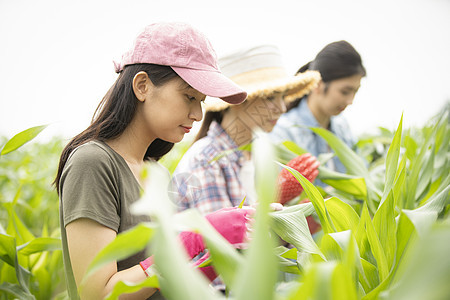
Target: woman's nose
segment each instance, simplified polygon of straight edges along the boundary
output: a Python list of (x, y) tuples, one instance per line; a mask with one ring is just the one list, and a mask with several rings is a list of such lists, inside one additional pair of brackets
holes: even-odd
[(198, 122), (202, 120), (203, 117), (202, 108), (201, 102), (196, 102), (191, 109), (189, 116), (189, 118), (193, 120)]
[(353, 94), (349, 97), (348, 97), (346, 101), (346, 105), (350, 105), (352, 104), (355, 97), (355, 94)]

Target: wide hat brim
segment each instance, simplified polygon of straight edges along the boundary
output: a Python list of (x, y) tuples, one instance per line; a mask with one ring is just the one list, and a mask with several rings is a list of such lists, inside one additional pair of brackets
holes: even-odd
[[(283, 94), (284, 100), (288, 103), (302, 97), (310, 92), (318, 83), (321, 79), (320, 73), (316, 71), (307, 71), (303, 73), (300, 73), (295, 76), (286, 76), (283, 69), (277, 68), (268, 68), (250, 72), (244, 73), (232, 78), (237, 84), (247, 91), (247, 97), (246, 101), (253, 101), (259, 98), (265, 99), (270, 98), (280, 93)], [(207, 98), (206, 103), (206, 111), (220, 111), (229, 107), (229, 104), (218, 99), (211, 98)]]

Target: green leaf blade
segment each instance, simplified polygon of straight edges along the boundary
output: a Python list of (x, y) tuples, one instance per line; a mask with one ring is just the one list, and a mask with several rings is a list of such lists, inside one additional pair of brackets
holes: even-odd
[(9, 153), (17, 149), (26, 143), (30, 141), (36, 137), (39, 133), (45, 129), (48, 125), (43, 125), (39, 126), (36, 126), (25, 130), (17, 134), (6, 143), (0, 153), (0, 155), (4, 155)]

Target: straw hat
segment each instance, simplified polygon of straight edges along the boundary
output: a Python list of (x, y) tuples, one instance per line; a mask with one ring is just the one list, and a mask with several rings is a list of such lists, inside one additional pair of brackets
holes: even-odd
[[(260, 45), (253, 47), (241, 50), (223, 57), (219, 58), (218, 62), (222, 73), (229, 78), (246, 91), (248, 95), (246, 101), (252, 101), (258, 98), (266, 98), (270, 97), (276, 93), (283, 93), (286, 102), (290, 102), (301, 97), (309, 92), (320, 80), (320, 73), (316, 71), (307, 71), (296, 75), (288, 76), (283, 64), (279, 49), (273, 45)], [(230, 106), (228, 103), (209, 97), (206, 101), (206, 111), (220, 111)]]

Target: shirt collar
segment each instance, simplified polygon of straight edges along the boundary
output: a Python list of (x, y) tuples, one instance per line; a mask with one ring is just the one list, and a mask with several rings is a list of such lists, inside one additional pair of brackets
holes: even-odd
[(297, 117), (300, 117), (305, 124), (305, 125), (313, 127), (320, 127), (320, 125), (312, 113), (307, 103), (307, 99), (305, 96), (301, 101), (300, 103), (295, 109)]
[[(213, 139), (215, 144), (224, 151), (235, 149), (237, 150), (238, 147), (231, 137), (227, 133), (221, 126), (218, 122), (213, 120), (210, 125), (207, 136)], [(227, 155), (227, 158), (234, 161), (238, 161), (242, 160), (243, 156), (242, 151), (233, 151)]]

